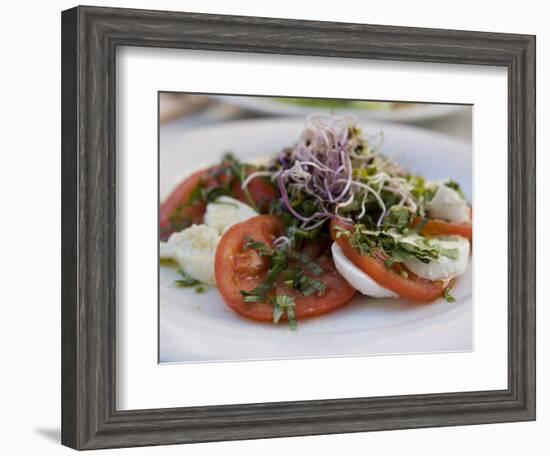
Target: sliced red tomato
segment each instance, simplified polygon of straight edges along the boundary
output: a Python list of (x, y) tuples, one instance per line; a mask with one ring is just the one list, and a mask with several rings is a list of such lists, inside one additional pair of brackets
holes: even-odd
[(195, 172), (181, 183), (176, 188), (165, 201), (161, 204), (159, 214), (160, 236), (161, 240), (166, 240), (173, 232), (178, 231), (194, 223), (202, 223), (203, 217), (205, 212), (206, 206), (202, 201), (195, 201), (192, 205), (187, 205), (193, 191), (200, 183), (202, 178), (208, 174), (210, 168)]
[[(373, 256), (361, 255), (359, 251), (352, 246), (346, 236), (336, 236), (336, 226), (349, 230), (353, 228), (336, 221), (332, 221), (330, 228), (332, 238), (340, 247), (346, 256), (352, 263), (375, 281), (381, 286), (390, 290), (402, 297), (421, 302), (428, 302), (442, 296), (445, 289), (449, 284), (442, 281), (430, 281), (419, 277), (409, 271), (401, 264), (394, 264), (390, 270), (384, 263), (386, 256), (382, 251)], [(407, 274), (401, 274), (405, 270)]]
[[(255, 177), (247, 184), (247, 190), (254, 204), (259, 211), (263, 213), (268, 211), (271, 203), (277, 196), (277, 194), (274, 187), (260, 177)], [(232, 193), (235, 198), (249, 205), (250, 201), (246, 193), (242, 188), (240, 181), (235, 181), (232, 186)]]
[[(437, 219), (428, 219), (427, 223), (424, 226), (421, 231), (422, 234), (437, 236), (438, 235), (459, 235), (472, 241), (472, 225), (471, 221), (464, 224), (452, 223)], [(412, 221), (412, 225), (413, 227), (419, 224), (421, 220), (419, 217), (415, 217)]]
[[(245, 303), (240, 291), (251, 291), (264, 280), (269, 268), (268, 260), (250, 248), (243, 252), (244, 243), (249, 239), (271, 246), (274, 239), (281, 235), (283, 228), (281, 220), (276, 216), (262, 215), (232, 226), (223, 236), (217, 248), (215, 262), (215, 275), (218, 288), (226, 304), (237, 313), (245, 317), (255, 320), (269, 322), (273, 320), (273, 306), (268, 303)], [(320, 315), (334, 310), (346, 304), (353, 296), (356, 290), (349, 285), (337, 272), (331, 259), (324, 254), (314, 260), (323, 268), (323, 274), (313, 277), (328, 286), (322, 295), (316, 294), (305, 296), (298, 291), (286, 287), (281, 279), (277, 280), (275, 286), (275, 295), (284, 295), (293, 297), (295, 302), (295, 316), (299, 319)], [(283, 315), (282, 320), (287, 318)]]
[[(161, 240), (165, 240), (174, 232), (179, 231), (194, 223), (199, 224), (203, 222), (206, 205), (204, 201), (198, 200), (189, 205), (189, 200), (194, 190), (201, 184), (207, 191), (230, 183), (231, 189), (231, 196), (245, 203), (250, 204), (249, 196), (242, 190), (240, 180), (231, 174), (227, 165), (223, 163), (222, 164), (198, 171), (187, 178), (179, 185), (161, 205), (159, 219)], [(263, 212), (267, 211), (272, 200), (277, 197), (275, 188), (259, 177), (253, 179), (248, 185), (247, 190), (256, 208)], [(248, 172), (252, 172), (254, 168), (250, 167)]]
[[(452, 223), (441, 220), (434, 219), (430, 219), (422, 229), (420, 233), (424, 234), (437, 236), (438, 235), (456, 235), (461, 236), (468, 239), (472, 241), (472, 223), (460, 224)], [(417, 222), (412, 224), (414, 226), (419, 223)]]

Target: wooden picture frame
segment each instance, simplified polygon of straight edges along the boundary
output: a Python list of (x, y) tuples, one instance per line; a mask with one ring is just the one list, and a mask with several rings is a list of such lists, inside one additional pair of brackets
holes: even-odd
[[(76, 449), (88, 449), (245, 439), (535, 420), (535, 36), (524, 35), (367, 25), (93, 7), (78, 7), (62, 12), (62, 443)], [(115, 231), (115, 53), (117, 46), (133, 46), (246, 52), (498, 66), (508, 69), (508, 278), (508, 388), (503, 390), (273, 403), (120, 411), (115, 408)]]

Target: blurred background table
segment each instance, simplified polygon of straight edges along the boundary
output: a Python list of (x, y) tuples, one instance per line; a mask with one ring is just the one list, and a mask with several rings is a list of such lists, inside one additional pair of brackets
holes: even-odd
[[(168, 134), (207, 125), (235, 120), (266, 118), (271, 117), (268, 113), (252, 109), (248, 106), (244, 107), (240, 104), (233, 102), (231, 96), (220, 97), (215, 96), (173, 93), (161, 93), (159, 106), (160, 124), (164, 134)], [(389, 119), (389, 121), (412, 125), (446, 134), (465, 142), (471, 143), (472, 133), (472, 110), (470, 106), (461, 106), (454, 111), (445, 115), (414, 119), (400, 120)], [(414, 103), (408, 103), (410, 107), (421, 106)], [(367, 111), (364, 119), (368, 119)], [(388, 121), (384, 119), (380, 121)]]

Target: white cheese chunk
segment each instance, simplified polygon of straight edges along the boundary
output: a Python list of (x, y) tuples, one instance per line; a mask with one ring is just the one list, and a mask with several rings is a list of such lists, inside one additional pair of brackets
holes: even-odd
[(332, 245), (333, 260), (336, 268), (342, 277), (353, 287), (365, 295), (377, 298), (395, 298), (399, 296), (397, 294), (381, 286), (369, 276), (353, 264), (345, 255), (341, 248), (340, 248), (335, 241)]
[(205, 284), (215, 284), (214, 263), (217, 246), (223, 232), (232, 225), (246, 220), (257, 215), (251, 207), (235, 199), (224, 196), (219, 198), (214, 202), (208, 204), (204, 218), (205, 224), (195, 225), (171, 235), (167, 242), (161, 242), (159, 252), (161, 259), (171, 259), (177, 262), (183, 272)]
[(468, 240), (459, 236), (447, 236), (440, 238), (429, 238), (428, 243), (433, 246), (445, 249), (456, 249), (458, 253), (456, 258), (451, 258), (447, 256), (440, 254), (438, 259), (425, 263), (416, 258), (413, 258), (404, 262), (405, 266), (412, 272), (418, 276), (432, 281), (439, 280), (446, 280), (463, 275), (466, 270), (468, 264), (470, 249), (470, 244)]
[(466, 202), (458, 192), (452, 188), (448, 187), (447, 185), (441, 184), (438, 187), (432, 200), (426, 204), (426, 209), (428, 210), (430, 218), (442, 219), (454, 223), (465, 223), (469, 221), (470, 217), (470, 210)]
[(221, 196), (214, 202), (208, 204), (204, 218), (204, 222), (206, 225), (215, 229), (221, 234), (233, 225), (249, 219), (257, 215), (257, 212), (250, 206), (228, 196)]
[(159, 255), (161, 259), (172, 259), (172, 250), (171, 245), (167, 242), (162, 242), (161, 240), (159, 250)]
[(182, 271), (199, 281), (206, 284), (215, 284), (214, 267), (214, 261), (216, 250), (220, 237), (216, 229), (205, 225), (194, 225), (181, 231), (172, 234), (166, 243), (160, 243), (160, 257), (162, 258), (175, 260), (179, 265)]

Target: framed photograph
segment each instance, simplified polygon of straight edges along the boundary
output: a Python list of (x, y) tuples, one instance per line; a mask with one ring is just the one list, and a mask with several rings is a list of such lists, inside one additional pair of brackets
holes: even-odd
[(62, 443), (76, 450), (535, 420), (535, 36), (91, 7), (78, 7), (62, 12)]

